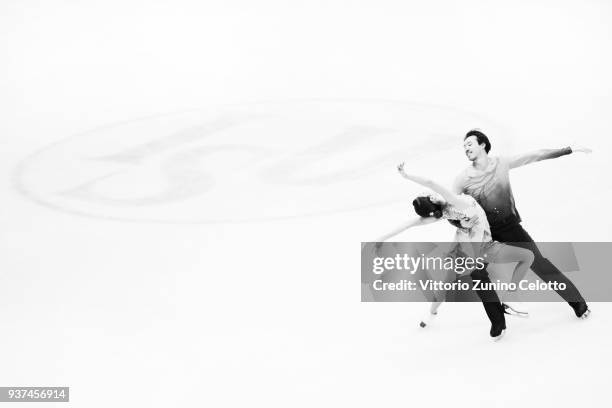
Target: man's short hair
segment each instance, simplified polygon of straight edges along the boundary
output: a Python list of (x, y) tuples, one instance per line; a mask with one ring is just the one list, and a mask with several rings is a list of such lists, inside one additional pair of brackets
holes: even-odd
[(468, 137), (475, 136), (477, 139), (477, 143), (480, 145), (484, 143), (485, 145), (485, 152), (488, 154), (491, 148), (491, 144), (488, 138), (484, 133), (479, 130), (475, 129), (474, 129), (467, 132), (464, 138), (464, 140), (468, 138)]

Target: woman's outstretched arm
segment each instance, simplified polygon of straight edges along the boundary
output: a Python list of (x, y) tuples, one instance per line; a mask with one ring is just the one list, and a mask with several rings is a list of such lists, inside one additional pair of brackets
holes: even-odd
[(442, 196), (448, 203), (460, 208), (463, 208), (466, 204), (460, 199), (458, 195), (452, 192), (445, 187), (437, 183), (430, 179), (406, 173), (404, 168), (405, 164), (403, 161), (398, 167), (399, 173), (405, 178), (412, 181), (417, 183), (423, 186), (431, 189)]
[(439, 220), (439, 218), (431, 217), (417, 217), (402, 224), (398, 227), (387, 233), (378, 238), (375, 242), (383, 242), (396, 235), (410, 228), (417, 226), (430, 224)]

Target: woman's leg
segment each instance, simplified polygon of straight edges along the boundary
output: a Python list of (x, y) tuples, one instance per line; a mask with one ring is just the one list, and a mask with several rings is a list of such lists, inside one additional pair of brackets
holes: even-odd
[(501, 246), (494, 257), (490, 258), (489, 262), (502, 264), (505, 263), (512, 263), (517, 262), (510, 282), (517, 284), (523, 279), (534, 260), (534, 256), (533, 252), (527, 249), (510, 245), (502, 245)]
[[(493, 263), (512, 263), (517, 262), (511, 280), (517, 287), (520, 281), (523, 279), (534, 260), (534, 254), (529, 250), (523, 248), (507, 245), (502, 245), (496, 242), (496, 245), (501, 245), (501, 247), (495, 256), (491, 258)], [(498, 294), (502, 302), (505, 313), (524, 318), (529, 316), (528, 310), (520, 300), (518, 293), (515, 288), (515, 290), (500, 291)]]
[[(432, 322), (435, 316), (437, 316), (439, 307), (446, 301), (446, 290), (438, 290), (433, 292), (433, 300), (430, 305), (428, 313), (421, 319), (420, 326), (424, 328)], [(457, 279), (457, 274), (451, 271), (445, 271), (445, 275), (443, 280), (440, 282), (446, 283), (450, 283)]]

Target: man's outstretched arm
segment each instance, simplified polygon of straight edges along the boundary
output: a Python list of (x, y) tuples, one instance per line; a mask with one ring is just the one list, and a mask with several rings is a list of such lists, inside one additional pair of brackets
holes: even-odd
[(590, 153), (591, 149), (580, 147), (568, 147), (558, 149), (543, 149), (515, 156), (509, 158), (509, 166), (511, 169), (532, 163), (544, 160), (553, 159), (576, 152)]

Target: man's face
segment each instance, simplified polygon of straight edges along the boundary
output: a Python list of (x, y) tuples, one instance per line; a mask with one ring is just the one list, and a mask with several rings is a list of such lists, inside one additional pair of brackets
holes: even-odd
[(479, 146), (476, 136), (470, 136), (464, 140), (464, 150), (467, 157), (470, 161), (474, 161), (481, 153), (484, 149), (484, 144)]

